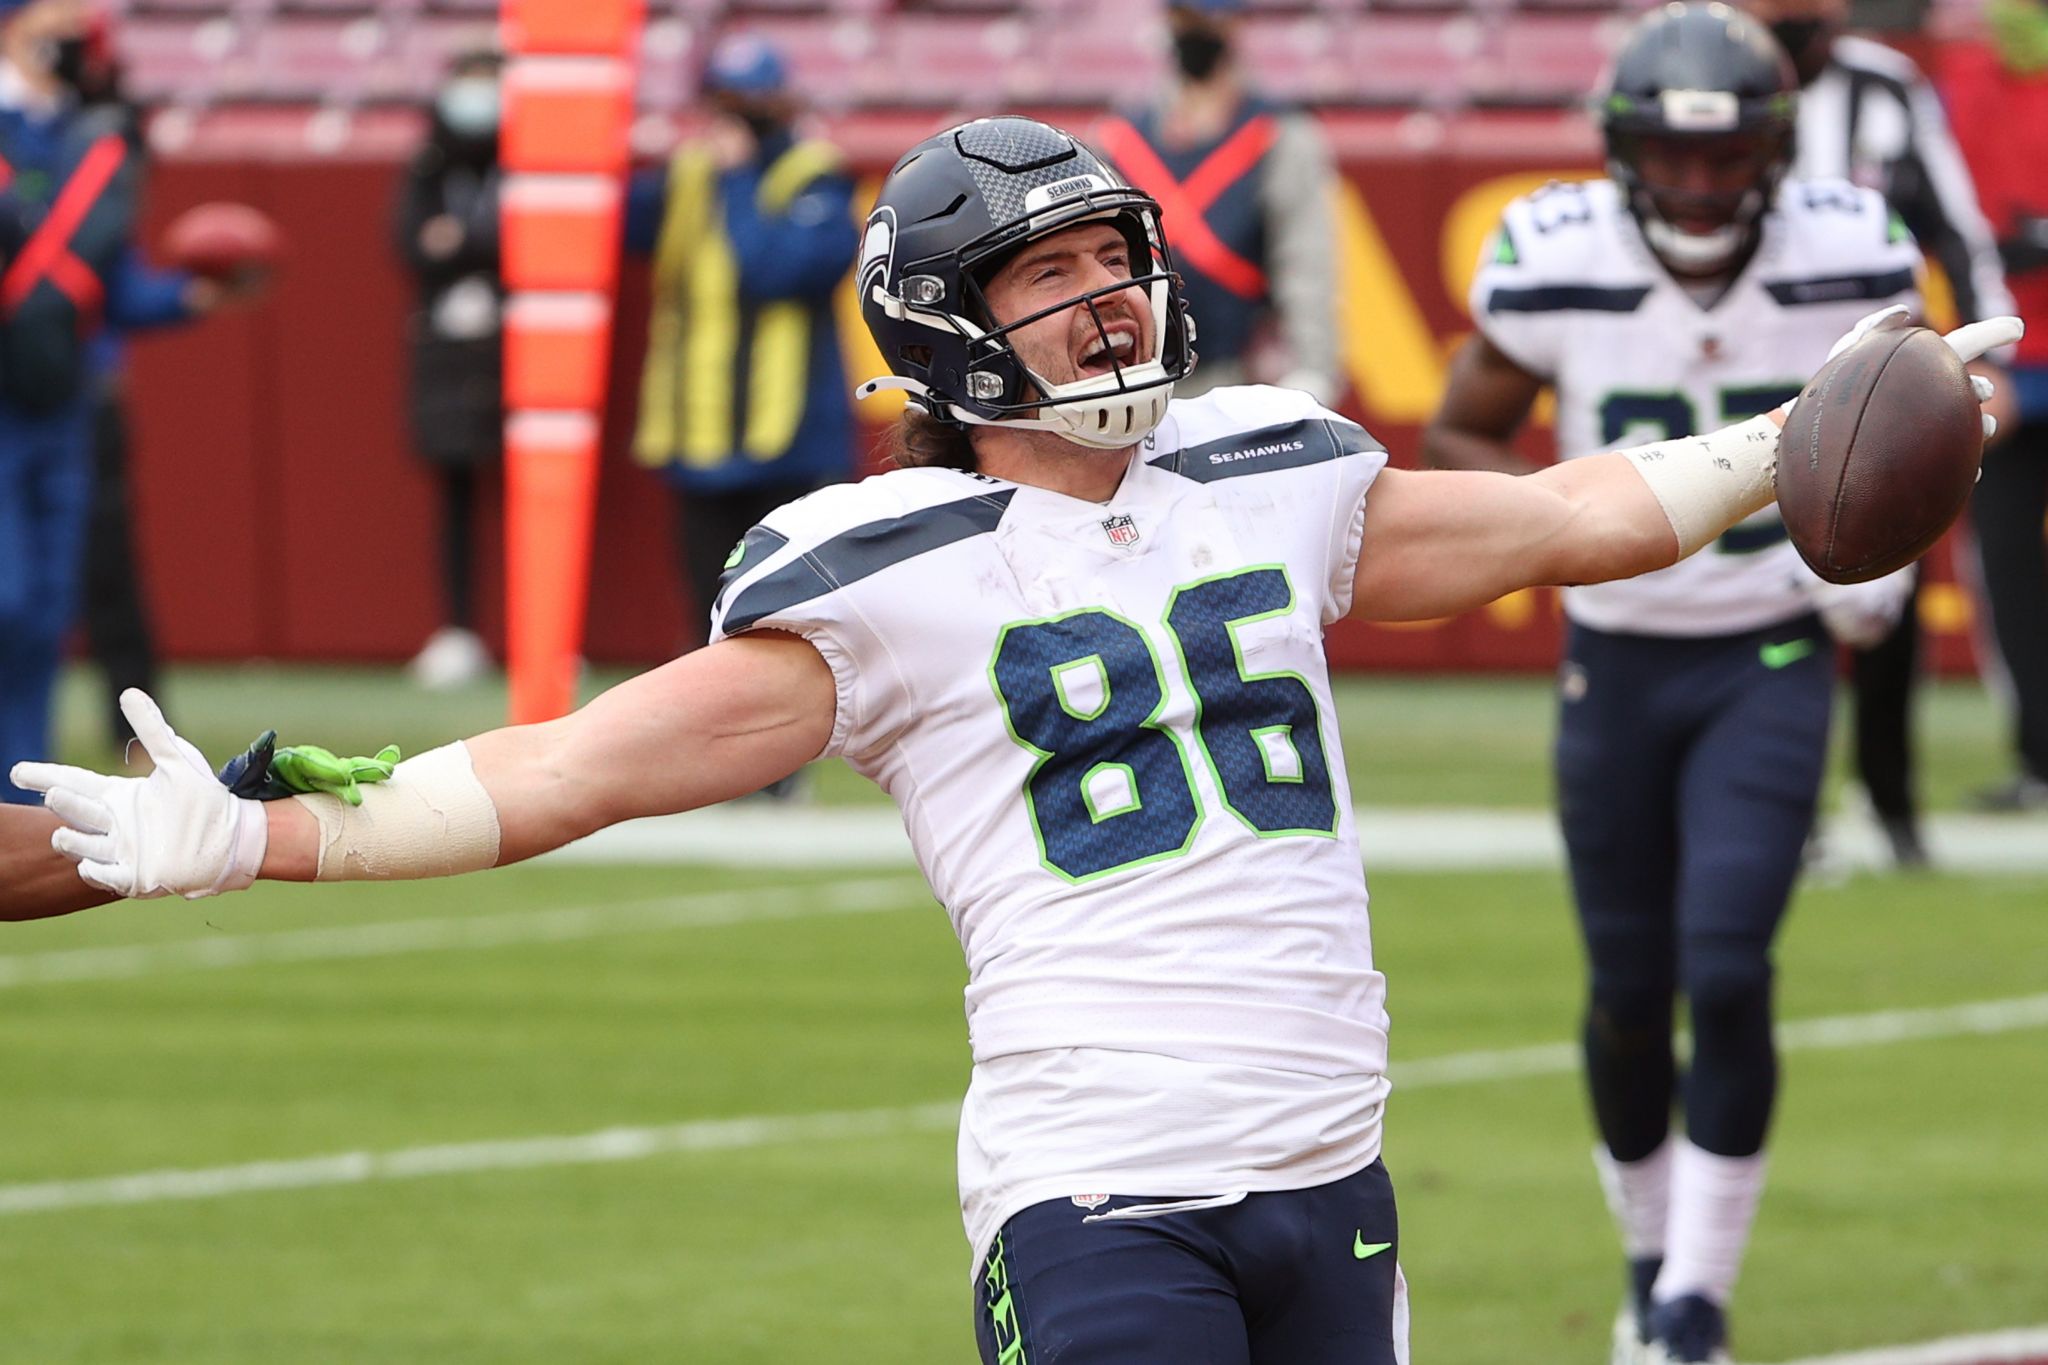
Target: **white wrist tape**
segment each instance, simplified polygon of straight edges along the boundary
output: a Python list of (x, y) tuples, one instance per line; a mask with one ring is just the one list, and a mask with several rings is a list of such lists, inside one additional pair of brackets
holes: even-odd
[(1657, 499), (1677, 535), (1681, 559), (1711, 543), (1726, 529), (1774, 501), (1779, 429), (1766, 415), (1701, 436), (1657, 443), (1619, 452), (1632, 461)]
[(495, 805), (476, 777), (466, 745), (458, 741), (401, 763), (387, 781), (362, 786), (363, 804), (352, 807), (339, 798), (325, 794), (294, 797), (311, 812), (319, 826), (321, 840), (315, 880), (406, 879), (451, 875), (495, 866), (500, 847), (500, 826)]

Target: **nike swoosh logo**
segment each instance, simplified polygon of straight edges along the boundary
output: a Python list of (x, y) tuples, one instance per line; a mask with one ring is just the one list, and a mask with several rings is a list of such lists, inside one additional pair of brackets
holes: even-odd
[(1760, 647), (1759, 658), (1766, 668), (1774, 670), (1781, 669), (1809, 656), (1815, 651), (1816, 643), (1811, 639), (1796, 639), (1781, 643), (1765, 643)]
[(1387, 1250), (1392, 1246), (1392, 1242), (1382, 1242), (1371, 1244), (1364, 1243), (1362, 1239), (1362, 1233), (1355, 1231), (1353, 1251), (1355, 1258), (1360, 1260), (1367, 1259)]

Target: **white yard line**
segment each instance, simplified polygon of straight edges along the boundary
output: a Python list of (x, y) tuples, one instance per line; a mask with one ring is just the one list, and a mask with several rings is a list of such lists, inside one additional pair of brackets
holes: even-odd
[[(794, 1142), (825, 1142), (950, 1128), (957, 1121), (958, 1101), (881, 1109), (701, 1121), (654, 1127), (613, 1128), (580, 1135), (542, 1136), (412, 1148), (380, 1153), (360, 1151), (220, 1167), (148, 1171), (96, 1178), (0, 1185), (0, 1216), (66, 1209), (180, 1200), (456, 1174), (638, 1159), (672, 1153), (739, 1149)], [(2048, 995), (1925, 1010), (1884, 1012), (1792, 1022), (1779, 1033), (1788, 1050), (1876, 1046), (1902, 1041), (1978, 1035), (2048, 1026)], [(1393, 1069), (1397, 1090), (1569, 1073), (1577, 1066), (1577, 1050), (1569, 1045), (1556, 1044), (1520, 1049), (1460, 1053), (1408, 1063)], [(1896, 1365), (1947, 1365), (1948, 1359), (1910, 1359)], [(1894, 1365), (1888, 1359), (1852, 1365)]]
[[(1790, 1051), (1834, 1050), (1875, 1046), (1906, 1041), (1947, 1039), (2048, 1027), (2048, 994), (1940, 1007), (1887, 1011), (1789, 1021), (1777, 1027), (1779, 1046)], [(1581, 1055), (1577, 1044), (1553, 1043), (1514, 1049), (1467, 1052), (1397, 1064), (1390, 1070), (1397, 1089), (1479, 1083), (1575, 1072)]]
[[(799, 814), (754, 803), (739, 803), (612, 827), (548, 856), (567, 863), (697, 863), (748, 869), (765, 867), (910, 867), (911, 847), (892, 806), (808, 806)], [(1484, 870), (1562, 867), (1562, 848), (1555, 815), (1548, 810), (1360, 807), (1353, 810), (1368, 871)], [(2048, 872), (2048, 822), (2022, 817), (1942, 815), (1927, 820), (1927, 841), (1939, 867), (1970, 873), (2033, 874)], [(1832, 873), (1887, 867), (1889, 857), (1880, 831), (1865, 817), (1843, 813), (1826, 823), (1827, 870)]]
[(1879, 1348), (1800, 1360), (1787, 1365), (1997, 1365), (2048, 1360), (2048, 1325), (1978, 1335), (1954, 1337), (1912, 1345)]
[[(859, 879), (679, 895), (561, 909), (469, 917), (448, 917), (0, 956), (0, 990), (29, 984), (135, 978), (166, 972), (501, 947), (824, 914), (867, 913), (926, 903), (924, 886), (911, 878), (870, 876)], [(829, 868), (911, 870), (911, 851), (894, 809), (883, 807), (806, 808), (797, 820), (788, 811), (744, 804), (619, 825), (547, 856), (568, 864), (701, 864), (753, 871)], [(1355, 812), (1369, 870), (1429, 871), (1552, 868), (1562, 865), (1554, 817), (1537, 811), (1428, 809), (1404, 811), (1362, 807)], [(1959, 872), (2048, 873), (2048, 827), (2027, 820), (1955, 816), (1934, 819), (1930, 840), (1944, 866)], [(1830, 833), (1832, 866), (1883, 866), (1878, 835), (1854, 822), (1844, 822)]]
[(270, 964), (382, 957), (413, 953), (483, 949), (826, 915), (863, 914), (930, 905), (922, 879), (900, 875), (691, 893), (545, 910), (418, 919), (311, 929), (229, 934), (200, 939), (0, 956), (0, 989), (34, 984), (135, 978), (165, 973)]
[(102, 1178), (0, 1186), (0, 1216), (68, 1208), (204, 1199), (267, 1190), (301, 1189), (480, 1172), (634, 1160), (670, 1153), (744, 1149), (776, 1144), (849, 1140), (950, 1127), (958, 1120), (958, 1102), (898, 1108), (693, 1122), (659, 1127), (614, 1128), (576, 1136), (551, 1136), (420, 1147), (380, 1153), (363, 1151), (214, 1168), (151, 1171)]

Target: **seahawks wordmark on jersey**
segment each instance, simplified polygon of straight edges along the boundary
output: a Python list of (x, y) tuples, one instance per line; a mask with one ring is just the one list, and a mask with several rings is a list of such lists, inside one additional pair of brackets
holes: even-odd
[[(1895, 302), (1918, 308), (1919, 251), (1877, 194), (1838, 181), (1787, 181), (1763, 221), (1760, 245), (1738, 278), (1711, 305), (1703, 305), (1656, 261), (1611, 181), (1551, 185), (1511, 204), (1471, 290), (1472, 313), (1485, 337), (1526, 371), (1551, 383), (1557, 392), (1557, 447), (1562, 458), (1705, 432), (1763, 413), (1795, 395), (1824, 361), (1831, 344), (1864, 314)], [(1814, 581), (1788, 542), (1774, 506), (1733, 528), (1714, 545), (1666, 569), (1626, 580), (1565, 590), (1565, 609), (1573, 619), (1598, 630), (1701, 637), (1764, 627), (1811, 610), (1801, 585)]]
[(906, 469), (816, 493), (773, 514), (744, 541), (714, 611), (714, 639), (762, 628), (798, 633), (816, 645), (835, 675), (838, 710), (829, 748), (895, 798), (928, 883), (947, 909), (969, 964), (966, 1010), (976, 1069), (960, 1131), (962, 1200), (977, 1262), (1002, 1221), (1027, 1205), (1094, 1189), (1170, 1196), (1297, 1188), (1343, 1177), (1376, 1157), (1386, 1052), (1384, 980), (1373, 968), (1364, 883), (1329, 687), (1322, 631), (1349, 608), (1367, 493), (1386, 456), (1365, 431), (1290, 390), (1238, 387), (1175, 403), (1106, 505), (951, 469)]

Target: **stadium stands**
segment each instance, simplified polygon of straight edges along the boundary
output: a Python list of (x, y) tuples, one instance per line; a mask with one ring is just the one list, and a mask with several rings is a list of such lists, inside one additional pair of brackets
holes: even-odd
[[(1162, 73), (1161, 10), (1158, 4), (1100, 5), (1067, 0), (651, 0), (639, 95), (643, 111), (668, 115), (686, 107), (694, 95), (694, 68), (710, 34), (731, 26), (757, 27), (786, 47), (800, 83), (829, 112), (885, 107), (980, 110), (1015, 104), (1094, 106), (1131, 101)], [(1641, 7), (1639, 0), (1250, 0), (1241, 43), (1256, 82), (1279, 97), (1325, 104), (1453, 109), (1466, 103), (1561, 107), (1578, 99), (1598, 75), (1619, 16)], [(115, 0), (120, 45), (139, 95), (151, 102), (205, 108), (242, 103), (360, 107), (423, 101), (450, 52), (489, 35), (498, 0)]]

